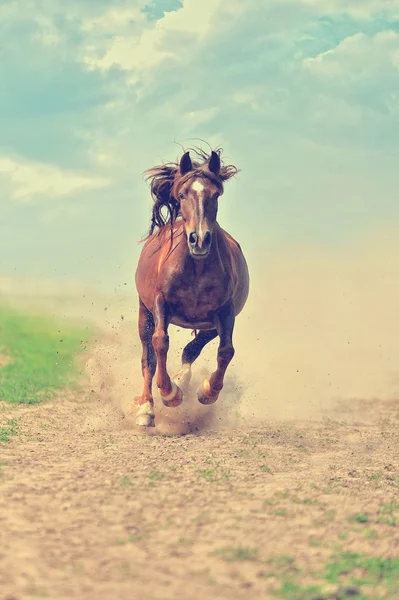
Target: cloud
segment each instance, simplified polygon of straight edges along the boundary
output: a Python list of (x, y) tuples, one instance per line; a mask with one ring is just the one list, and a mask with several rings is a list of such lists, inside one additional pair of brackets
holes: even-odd
[(56, 27), (51, 18), (47, 16), (43, 15), (38, 15), (35, 19), (38, 29), (37, 33), (34, 34), (34, 38), (36, 38), (42, 45), (47, 46), (56, 46), (60, 44), (62, 40), (62, 38), (59, 31)]
[[(204, 106), (201, 108), (197, 108), (198, 104), (198, 95), (195, 91), (193, 92), (182, 91), (181, 93), (175, 95), (168, 99), (160, 106), (151, 111), (152, 118), (161, 120), (168, 119), (177, 125), (176, 132), (178, 136), (191, 134), (193, 130), (208, 123), (217, 117), (221, 110), (219, 106)], [(178, 115), (178, 124), (176, 118)]]
[(215, 107), (205, 108), (200, 110), (190, 111), (183, 114), (183, 117), (186, 122), (188, 126), (193, 125), (197, 126), (206, 122), (214, 118), (220, 111), (219, 107)]
[[(103, 12), (84, 19), (81, 25), (82, 30), (88, 33), (95, 32), (97, 35), (102, 34), (106, 35), (117, 31), (119, 35), (126, 33), (130, 33), (131, 28), (134, 24), (147, 20), (143, 12), (139, 2), (134, 7), (120, 6), (113, 7)], [(140, 3), (144, 6), (144, 1)]]
[(176, 10), (165, 12), (162, 18), (155, 21), (145, 21), (141, 32), (137, 32), (137, 21), (143, 21), (144, 12), (139, 13), (127, 11), (117, 13), (117, 19), (107, 14), (98, 19), (85, 24), (84, 29), (89, 30), (94, 29), (94, 24), (99, 23), (101, 32), (113, 34), (107, 45), (93, 43), (87, 47), (82, 60), (91, 69), (107, 70), (116, 67), (125, 71), (133, 71), (137, 73), (153, 69), (167, 60), (177, 63), (187, 63), (190, 53), (199, 44), (213, 31), (219, 31), (226, 26), (228, 20), (235, 17), (245, 11), (244, 7), (235, 0), (231, 0), (228, 5), (221, 0), (205, 0), (200, 4), (195, 0), (184, 0), (183, 5)]
[(0, 156), (0, 181), (9, 186), (12, 195), (15, 199), (28, 201), (38, 197), (54, 197), (67, 196), (83, 190), (91, 190), (103, 188), (109, 184), (108, 180), (98, 177), (85, 175), (70, 171), (64, 170), (54, 165), (25, 161), (21, 159), (4, 156)]
[(397, 119), (399, 112), (399, 101), (397, 81), (399, 68), (399, 34), (387, 28), (372, 35), (361, 32), (348, 36), (332, 48), (303, 60), (301, 65), (305, 80), (315, 93), (312, 103), (315, 112), (325, 121), (329, 112), (336, 125), (348, 124), (356, 126), (363, 136), (367, 135), (387, 141), (393, 139), (392, 132), (398, 124)]
[(351, 0), (349, 3), (348, 0), (278, 0), (278, 2), (288, 4), (294, 9), (301, 6), (311, 10), (315, 14), (334, 15), (338, 14), (351, 17), (362, 20), (368, 20), (372, 19), (377, 15), (381, 15), (395, 13), (399, 8), (399, 0)]
[(399, 71), (399, 34), (391, 30), (386, 30), (370, 36), (360, 32), (346, 38), (334, 48), (321, 53), (314, 57), (307, 58), (302, 61), (304, 69), (317, 76), (327, 79), (350, 77), (351, 81), (366, 78), (374, 78), (375, 74), (381, 74), (381, 69)]

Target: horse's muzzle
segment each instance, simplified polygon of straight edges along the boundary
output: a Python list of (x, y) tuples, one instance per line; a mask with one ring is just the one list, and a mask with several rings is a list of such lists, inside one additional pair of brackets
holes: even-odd
[(191, 256), (197, 259), (206, 258), (209, 254), (211, 246), (212, 241), (212, 237), (210, 231), (206, 231), (203, 236), (200, 236), (194, 231), (189, 234), (188, 239), (188, 243)]

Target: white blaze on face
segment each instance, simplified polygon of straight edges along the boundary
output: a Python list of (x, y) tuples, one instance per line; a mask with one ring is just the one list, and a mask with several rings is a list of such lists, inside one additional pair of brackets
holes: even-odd
[(195, 180), (192, 185), (192, 189), (197, 192), (201, 193), (204, 189), (204, 187), (202, 183), (200, 181), (196, 180)]
[(202, 183), (198, 180), (195, 180), (192, 185), (191, 188), (197, 193), (198, 203), (198, 223), (199, 229), (198, 233), (201, 238), (202, 238), (202, 232), (203, 210), (204, 209), (203, 202), (203, 195), (204, 187)]

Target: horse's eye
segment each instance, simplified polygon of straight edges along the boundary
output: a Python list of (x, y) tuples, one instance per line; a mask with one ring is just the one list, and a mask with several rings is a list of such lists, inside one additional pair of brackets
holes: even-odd
[(185, 197), (186, 196), (182, 193), (179, 193), (179, 199), (183, 200)]

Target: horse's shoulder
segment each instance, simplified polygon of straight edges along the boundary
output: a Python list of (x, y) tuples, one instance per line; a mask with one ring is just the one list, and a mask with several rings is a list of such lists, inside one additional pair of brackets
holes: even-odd
[(223, 229), (221, 227), (221, 230), (230, 247), (234, 247), (238, 249), (239, 250), (241, 250), (241, 246), (233, 236)]

